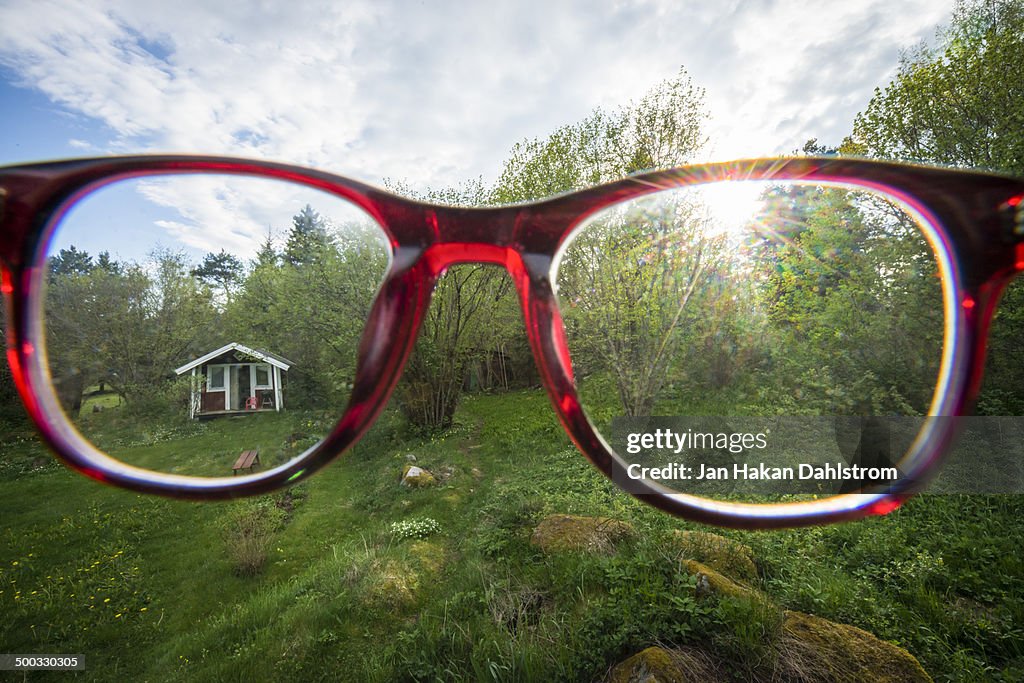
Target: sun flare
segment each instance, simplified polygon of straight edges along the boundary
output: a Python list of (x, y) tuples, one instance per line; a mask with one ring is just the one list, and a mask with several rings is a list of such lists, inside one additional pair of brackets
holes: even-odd
[(740, 233), (750, 222), (756, 218), (762, 207), (761, 197), (765, 187), (764, 182), (738, 181), (722, 181), (695, 187), (698, 192), (701, 200), (710, 213), (715, 231), (736, 234)]

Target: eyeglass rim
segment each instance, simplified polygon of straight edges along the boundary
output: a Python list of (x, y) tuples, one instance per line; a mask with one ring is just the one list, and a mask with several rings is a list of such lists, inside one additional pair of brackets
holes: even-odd
[[(949, 383), (935, 415), (962, 415), (980, 378), (979, 344), (995, 301), (972, 312), (957, 304), (967, 296), (980, 301), (987, 292), (964, 286), (961, 266), (972, 228), (934, 215), (941, 196), (928, 187), (973, 184), (975, 194), (1024, 192), (1023, 181), (1005, 176), (864, 160), (825, 158), (760, 159), (690, 166), (635, 175), (608, 184), (531, 203), (483, 209), (459, 209), (416, 202), (347, 178), (296, 166), (235, 158), (192, 156), (137, 156), (78, 160), (0, 169), (0, 186), (8, 179), (35, 175), (36, 194), (9, 219), (13, 197), (8, 193), (4, 215), (5, 229), (21, 230), (21, 264), (11, 248), (3, 254), (3, 291), (8, 301), (8, 357), (25, 405), (47, 443), (66, 464), (97, 480), (133, 490), (180, 498), (215, 499), (265, 493), (314, 474), (353, 445), (383, 410), (412, 348), (438, 275), (456, 260), (442, 253), (434, 259), (424, 257), (434, 243), (396, 268), (394, 260), (376, 296), (357, 364), (363, 367), (348, 405), (328, 437), (287, 463), (264, 472), (236, 477), (203, 478), (158, 473), (130, 466), (101, 453), (77, 432), (60, 407), (50, 383), (42, 326), (43, 245), (65, 210), (84, 194), (117, 180), (159, 173), (222, 173), (279, 178), (330, 192), (363, 207), (391, 238), (393, 248), (406, 248), (416, 234), (400, 234), (395, 218), (405, 213), (466, 211), (482, 216), (515, 216), (522, 251), (488, 252), (486, 260), (504, 265), (515, 280), (534, 357), (557, 415), (583, 455), (612, 480), (624, 462), (600, 436), (583, 411), (573, 385), (568, 350), (551, 279), (557, 273), (557, 252), (586, 217), (607, 206), (664, 189), (724, 180), (796, 180), (830, 182), (901, 193), (935, 230), (942, 257), (949, 260), (948, 278), (943, 278), (947, 325), (944, 366)], [(832, 522), (892, 510), (913, 491), (837, 496), (810, 502), (763, 504), (724, 503), (668, 490), (656, 485), (643, 485), (632, 495), (675, 515), (720, 526), (774, 528)], [(921, 461), (924, 474), (935, 469), (953, 434), (949, 426), (929, 433), (922, 447), (928, 453)], [(367, 333), (376, 322), (386, 322), (393, 332), (387, 353), (373, 352), (372, 373), (367, 372)], [(985, 286), (997, 279), (1000, 264), (990, 265)], [(404, 292), (409, 304), (394, 308)], [(559, 218), (545, 224), (540, 216)], [(367, 388), (368, 373), (377, 380)]]

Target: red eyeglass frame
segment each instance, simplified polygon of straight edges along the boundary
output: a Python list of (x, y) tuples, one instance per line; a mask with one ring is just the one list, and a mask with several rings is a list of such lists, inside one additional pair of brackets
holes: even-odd
[[(596, 468), (615, 482), (627, 481), (626, 465), (589, 423), (576, 393), (568, 348), (552, 282), (560, 253), (574, 229), (592, 214), (611, 205), (662, 190), (725, 180), (791, 180), (877, 190), (899, 199), (923, 221), (943, 276), (946, 331), (942, 369), (930, 415), (957, 416), (968, 412), (980, 385), (987, 331), (1001, 290), (1024, 266), (1024, 181), (1002, 175), (834, 157), (743, 160), (642, 173), (612, 183), (532, 203), (491, 208), (472, 208), (432, 205), (407, 199), (357, 181), (324, 172), (277, 163), (221, 157), (177, 156), (136, 156), (71, 160), (0, 168), (0, 273), (7, 314), (7, 357), (22, 400), (46, 443), (65, 464), (99, 481), (133, 490), (179, 498), (222, 499), (268, 492), (312, 475), (353, 445), (382, 411), (410, 354), (437, 279), (452, 264), (481, 261), (505, 267), (517, 287), (530, 346), (553, 407), (571, 439)], [(352, 396), (337, 425), (322, 441), (288, 463), (265, 472), (239, 477), (205, 478), (154, 473), (121, 463), (96, 450), (67, 420), (52, 389), (45, 352), (42, 307), (46, 246), (63, 213), (81, 197), (108, 183), (133, 177), (177, 173), (222, 173), (275, 178), (322, 190), (353, 202), (374, 218), (389, 238), (392, 259), (362, 335)], [(953, 420), (936, 420), (927, 424), (899, 483), (882, 493), (837, 496), (815, 501), (773, 504), (740, 504), (695, 497), (643, 480), (630, 481), (629, 493), (671, 514), (704, 523), (741, 528), (781, 528), (854, 519), (895, 509), (933, 474), (955, 432)]]

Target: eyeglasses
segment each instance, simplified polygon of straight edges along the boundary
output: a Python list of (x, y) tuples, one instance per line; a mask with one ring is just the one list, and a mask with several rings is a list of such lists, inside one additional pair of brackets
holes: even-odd
[[(595, 467), (633, 495), (671, 514), (714, 525), (774, 528), (848, 520), (891, 511), (935, 473), (955, 434), (953, 417), (967, 413), (979, 388), (987, 329), (1003, 286), (1024, 267), (1024, 181), (991, 174), (840, 158), (765, 159), (702, 165), (646, 173), (533, 203), (484, 209), (426, 204), (324, 172), (266, 162), (211, 157), (143, 156), (31, 164), (0, 169), (2, 289), (7, 305), (8, 361), (25, 406), (48, 445), (65, 464), (97, 480), (131, 490), (183, 498), (219, 499), (264, 493), (309, 477), (356, 443), (379, 415), (398, 384), (438, 283), (455, 264), (482, 263), (504, 267), (514, 283), (536, 369), (566, 433)], [(633, 418), (689, 409), (718, 391), (700, 410), (790, 412), (862, 414), (918, 413), (923, 417), (898, 466), (904, 477), (872, 492), (775, 503), (708, 497), (671, 488), (629, 460), (629, 445), (660, 439), (652, 430), (614, 447), (613, 417)], [(296, 432), (275, 435), (273, 444), (196, 455), (188, 431), (162, 436), (143, 420), (144, 396), (178, 391), (187, 398), (177, 408), (190, 416), (272, 414), (297, 404), (348, 403), (325, 435)], [(148, 263), (116, 256), (158, 226), (184, 243), (206, 249), (218, 238), (251, 254), (264, 220), (292, 226), (283, 255), (267, 243), (241, 287), (241, 260), (227, 252), (191, 271), (183, 258), (166, 249)], [(138, 422), (135, 441), (108, 435), (95, 415), (131, 407)], [(224, 477), (236, 455), (239, 472), (262, 456), (270, 470)]]

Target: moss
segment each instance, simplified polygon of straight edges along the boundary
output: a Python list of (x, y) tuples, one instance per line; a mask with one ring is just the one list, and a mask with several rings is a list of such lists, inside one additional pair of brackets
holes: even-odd
[(786, 611), (778, 666), (785, 675), (800, 679), (830, 681), (836, 683), (859, 683), (863, 681), (882, 683), (931, 683), (932, 679), (909, 652), (856, 627), (835, 623), (819, 617), (798, 612)]
[(696, 590), (698, 597), (709, 594), (769, 602), (769, 598), (765, 594), (736, 582), (711, 568), (694, 560), (685, 560), (682, 564), (688, 573), (699, 578)]
[(435, 477), (427, 470), (412, 464), (407, 464), (403, 467), (401, 482), (405, 485), (415, 488), (419, 488), (431, 486), (437, 483)]
[(615, 666), (608, 675), (607, 683), (688, 683), (692, 682), (711, 683), (720, 679), (709, 657), (694, 649), (669, 650), (659, 647), (650, 647)]
[(378, 560), (373, 563), (364, 583), (363, 600), (370, 605), (382, 605), (394, 608), (408, 607), (415, 601), (416, 593), (420, 582), (419, 578), (413, 569), (405, 563), (393, 560)]
[(409, 548), (409, 552), (426, 574), (433, 575), (438, 574), (445, 564), (445, 549), (436, 542), (424, 540), (418, 540), (411, 544)]
[(625, 522), (603, 517), (589, 517), (561, 514), (546, 517), (535, 529), (531, 541), (534, 545), (547, 552), (576, 551), (611, 554), (620, 543), (633, 537), (634, 533), (633, 527)]
[(758, 572), (754, 560), (754, 553), (748, 546), (728, 538), (712, 533), (697, 531), (675, 531), (672, 538), (673, 545), (678, 549), (682, 558), (696, 560), (736, 581), (752, 585), (758, 581)]

